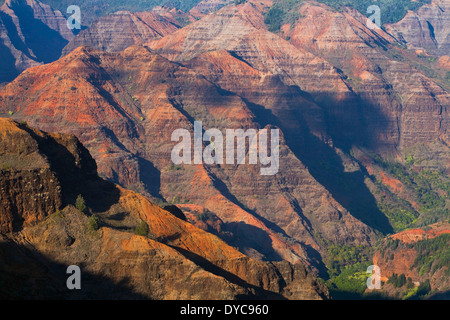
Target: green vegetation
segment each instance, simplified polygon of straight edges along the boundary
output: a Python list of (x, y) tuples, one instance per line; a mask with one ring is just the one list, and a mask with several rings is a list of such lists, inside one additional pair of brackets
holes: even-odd
[[(187, 12), (202, 0), (130, 0), (126, 1), (112, 0), (79, 0), (74, 3), (80, 7), (82, 16), (82, 25), (88, 25), (97, 18), (114, 12), (124, 10), (133, 12), (146, 11), (150, 10), (156, 6), (162, 6), (166, 5), (170, 7), (174, 7)], [(74, 4), (72, 0), (41, 0), (41, 2), (45, 3), (58, 10), (64, 15), (68, 16), (67, 9), (69, 6)]]
[(326, 282), (332, 296), (332, 298), (339, 299), (358, 299), (363, 298), (364, 291), (367, 289), (367, 280), (370, 276), (370, 274), (366, 272), (368, 267), (372, 264), (371, 259), (373, 253), (373, 249), (365, 246), (345, 246), (328, 243), (327, 248), (328, 253), (327, 264), (329, 278)]
[(367, 279), (371, 276), (366, 271), (370, 263), (365, 264), (358, 264), (348, 267), (344, 268), (341, 273), (337, 276), (333, 278), (329, 285), (330, 291), (334, 298), (340, 299), (349, 297), (363, 297), (364, 292), (367, 288)]
[(84, 213), (88, 212), (87, 211), (87, 207), (84, 199), (82, 195), (80, 193), (77, 198), (75, 203), (75, 207), (80, 211)]
[[(450, 179), (442, 172), (435, 170), (427, 170), (423, 169), (420, 171), (414, 170), (413, 165), (418, 160), (411, 156), (406, 158), (406, 166), (400, 163), (393, 163), (385, 160), (378, 156), (373, 156), (375, 161), (385, 172), (402, 182), (405, 186), (412, 194), (419, 207), (416, 213), (407, 202), (397, 198), (397, 202), (386, 202), (382, 199), (379, 204), (380, 210), (384, 212), (393, 226), (395, 231), (400, 231), (415, 226), (419, 227), (424, 226), (448, 219), (449, 215), (449, 211), (447, 203), (450, 199)], [(381, 183), (377, 184), (381, 187)]]
[(10, 164), (6, 163), (1, 163), (0, 166), (0, 170), (9, 171), (10, 171), (11, 167)]
[(380, 181), (376, 181), (375, 183), (378, 188), (379, 198), (377, 205), (379, 209), (388, 219), (394, 231), (395, 232), (399, 232), (404, 230), (408, 228), (413, 225), (417, 220), (419, 214), (407, 201), (400, 198), (396, 195), (390, 192), (388, 188)]
[(297, 10), (296, 10), (303, 1), (304, 0), (284, 0), (282, 1), (276, 1), (266, 14), (265, 17), (265, 23), (268, 27), (268, 30), (272, 32), (276, 32), (280, 31), (281, 26), (285, 24), (291, 24), (291, 25), (301, 17)]
[(445, 275), (450, 277), (450, 234), (445, 234), (432, 239), (424, 240), (415, 243), (414, 247), (418, 254), (414, 262), (413, 267), (419, 269), (419, 275), (427, 274), (432, 275), (438, 270), (445, 268)]
[(414, 300), (418, 299), (423, 298), (431, 292), (431, 287), (430, 282), (428, 279), (422, 283), (417, 287), (407, 288), (409, 289), (403, 297), (403, 300)]
[(100, 225), (100, 221), (98, 217), (94, 215), (93, 215), (89, 217), (88, 221), (88, 225), (89, 229), (93, 231), (97, 231), (98, 230)]
[[(352, 7), (368, 17), (374, 13), (366, 11), (372, 5), (378, 5), (381, 10), (381, 21), (382, 25), (397, 22), (404, 18), (408, 10), (415, 10), (421, 7), (423, 4), (430, 3), (430, 0), (420, 0), (416, 1), (406, 0), (380, 0), (374, 3), (373, 0), (317, 0), (317, 1), (325, 4), (339, 11), (342, 11), (344, 7)], [(265, 22), (268, 26), (269, 30), (273, 32), (278, 32), (283, 24), (289, 23), (291, 24), (295, 22), (300, 16), (297, 9), (303, 2), (305, 0), (275, 0), (273, 5), (267, 13), (265, 18)]]
[(328, 256), (328, 264), (327, 262), (330, 277), (336, 276), (340, 274), (346, 267), (368, 262), (371, 260), (372, 253), (372, 249), (364, 246), (346, 246), (334, 244), (330, 244), (327, 246)]
[(134, 231), (135, 234), (138, 235), (146, 237), (149, 235), (149, 228), (148, 224), (144, 221), (141, 220), (137, 226), (136, 227)]
[(213, 213), (206, 209), (203, 209), (205, 210), (201, 213), (197, 212), (199, 211), (194, 211), (194, 214), (197, 220), (200, 221), (206, 222), (207, 221), (213, 220), (215, 216)]
[(430, 3), (432, 0), (419, 0), (415, 1), (407, 0), (379, 0), (375, 2), (372, 0), (318, 0), (318, 1), (338, 10), (342, 10), (342, 8), (347, 6), (354, 8), (360, 12), (365, 15), (369, 16), (373, 13), (367, 13), (367, 8), (372, 5), (378, 5), (381, 10), (381, 21), (383, 25), (397, 22), (404, 18), (408, 10), (416, 10), (424, 4)]
[(400, 288), (406, 285), (407, 284), (407, 280), (405, 275), (404, 274), (398, 275), (395, 272), (388, 280), (387, 284), (393, 284), (395, 288)]
[(268, 27), (268, 30), (272, 32), (278, 32), (280, 29), (282, 25), (284, 15), (286, 14), (283, 10), (276, 6), (273, 6), (268, 12), (265, 17), (265, 22)]
[[(82, 24), (88, 26), (97, 18), (117, 11), (124, 10), (133, 12), (146, 11), (150, 10), (156, 6), (167, 6), (176, 8), (187, 12), (202, 0), (130, 0), (125, 2), (117, 0), (78, 0), (76, 4), (81, 8), (82, 18)], [(406, 0), (380, 0), (374, 3), (373, 0), (319, 0), (317, 1), (326, 4), (335, 9), (340, 10), (346, 6), (354, 8), (363, 14), (369, 16), (367, 9), (370, 5), (377, 4), (381, 9), (381, 18), (383, 24), (392, 23), (399, 21), (405, 16), (408, 10), (415, 10), (426, 3), (430, 3), (430, 0), (420, 0), (416, 1)], [(276, 32), (283, 23), (291, 23), (299, 17), (293, 8), (305, 0), (274, 0), (274, 7), (278, 9), (271, 13), (267, 21), (270, 28)], [(64, 15), (68, 16), (67, 9), (69, 6), (74, 4), (72, 0), (40, 0), (45, 3), (60, 11)], [(245, 3), (248, 0), (234, 0), (235, 4)], [(5, 1), (0, 0), (0, 5)], [(276, 18), (282, 18), (278, 22)]]

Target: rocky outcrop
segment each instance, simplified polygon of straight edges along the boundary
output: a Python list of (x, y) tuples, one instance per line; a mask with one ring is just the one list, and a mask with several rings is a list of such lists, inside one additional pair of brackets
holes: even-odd
[(67, 44), (63, 51), (64, 56), (78, 47), (85, 45), (109, 52), (116, 52), (121, 51), (135, 44), (140, 44), (163, 37), (179, 29), (179, 24), (173, 19), (166, 18), (153, 12), (143, 12), (133, 13), (126, 11), (121, 11), (100, 18), (92, 23), (88, 29), (83, 30)]
[[(359, 148), (391, 158), (403, 159), (403, 151), (417, 144), (438, 143), (442, 147), (433, 149), (446, 166), (448, 131), (448, 92), (441, 79), (430, 77), (416, 65), (417, 61), (387, 32), (368, 28), (366, 18), (355, 10), (347, 9), (338, 12), (324, 5), (306, 0), (299, 8), (299, 19), (276, 34), (269, 32), (264, 22), (264, 14), (272, 5), (271, 1), (248, 1), (239, 5), (231, 4), (171, 34), (142, 46), (132, 46), (122, 52), (108, 53), (85, 47), (78, 48), (56, 62), (28, 70), (0, 91), (0, 111), (47, 131), (61, 131), (73, 133), (84, 143), (98, 163), (99, 171), (105, 178), (162, 201), (199, 206), (212, 213), (221, 223), (205, 228), (251, 257), (276, 261), (300, 262), (311, 269), (324, 270), (323, 261), (327, 244), (351, 245), (371, 245), (379, 235), (394, 232), (391, 223), (379, 207), (374, 192), (378, 176), (373, 177), (355, 150)], [(171, 151), (175, 144), (170, 138), (175, 129), (185, 128), (192, 133), (194, 120), (202, 120), (204, 128), (217, 128), (223, 131), (229, 128), (281, 128), (280, 169), (278, 175), (267, 177), (259, 175), (260, 166), (239, 165), (193, 165), (175, 166), (171, 160)]]
[[(296, 141), (305, 147), (305, 138), (314, 139), (307, 129), (293, 141), (299, 123), (310, 123), (311, 131), (320, 129), (320, 109), (301, 92), (286, 86), (275, 76), (270, 76), (259, 71), (226, 52), (208, 55), (204, 57), (224, 70), (220, 89), (202, 75), (204, 63), (192, 61), (191, 69), (171, 62), (136, 45), (121, 53), (109, 54), (81, 47), (59, 61), (37, 69), (30, 69), (1, 92), (2, 111), (12, 108), (16, 119), (27, 119), (30, 123), (48, 131), (66, 131), (77, 135), (91, 151), (98, 164), (100, 173), (113, 181), (171, 201), (198, 204), (213, 212), (223, 220), (226, 226), (224, 231), (239, 236), (239, 244), (232, 242), (244, 252), (256, 252), (255, 256), (264, 256), (272, 260), (300, 261), (316, 269), (321, 261), (310, 257), (309, 251), (323, 251), (314, 233), (315, 227), (325, 239), (335, 242), (367, 244), (375, 237), (373, 229), (347, 211), (311, 174), (298, 157), (300, 152), (294, 153), (283, 138), (282, 168), (278, 177), (263, 177), (258, 174), (260, 166), (225, 166), (222, 170), (207, 165), (191, 166), (175, 169), (171, 161), (171, 151), (174, 145), (171, 139), (172, 131), (181, 128), (192, 130), (192, 118), (203, 119), (205, 127), (227, 128), (231, 127), (260, 128), (264, 122), (279, 123), (273, 118), (257, 118), (265, 113), (256, 105), (263, 104), (280, 119), (283, 130), (289, 130), (291, 137), (289, 143)], [(229, 86), (224, 85), (227, 79), (238, 77), (231, 70), (241, 69), (249, 78), (242, 77), (241, 81)], [(16, 94), (37, 80), (44, 85), (26, 89), (31, 93), (23, 96)], [(267, 83), (275, 89), (263, 95), (257, 94)], [(224, 90), (232, 90), (241, 93), (245, 87), (249, 95), (224, 94)], [(286, 100), (277, 98), (278, 92), (286, 92)], [(304, 110), (309, 120), (300, 122)], [(65, 78), (63, 86), (52, 85), (60, 82)], [(25, 97), (20, 103), (15, 97)], [(216, 76), (205, 72), (207, 78)], [(285, 192), (280, 193), (280, 184)], [(52, 121), (45, 121), (51, 115)]]
[[(13, 161), (7, 174), (2, 169), (2, 177), (0, 181), (1, 199), (17, 204), (31, 204), (25, 212), (2, 203), (0, 214), (0, 280), (2, 284), (0, 294), (2, 298), (48, 299), (54, 297), (69, 299), (90, 299), (94, 298), (111, 299), (216, 299), (261, 298), (284, 299), (319, 299), (327, 296), (327, 292), (301, 264), (292, 265), (287, 262), (271, 263), (253, 260), (213, 235), (197, 228), (155, 205), (138, 193), (123, 189), (96, 177), (91, 158), (73, 136), (54, 134), (50, 135), (6, 119), (0, 119), (0, 144), (5, 152), (0, 155), (0, 159)], [(71, 292), (62, 284), (68, 264), (82, 267), (83, 291)], [(70, 195), (79, 193), (85, 197), (87, 206), (83, 213), (70, 204)], [(13, 231), (4, 227), (9, 218), (18, 213), (25, 222), (20, 225), (15, 222)], [(133, 232), (142, 221), (149, 227), (148, 235)], [(99, 218), (99, 229), (90, 227), (88, 213)], [(40, 198), (55, 202), (53, 206), (41, 202)], [(14, 184), (9, 172), (13, 172), (18, 183)], [(70, 186), (59, 182), (70, 180)], [(53, 138), (61, 143), (52, 143)], [(67, 154), (65, 158), (62, 153), (64, 149)]]
[(151, 9), (151, 11), (171, 21), (176, 24), (178, 24), (183, 27), (197, 20), (197, 19), (188, 12), (185, 12), (179, 9), (166, 6), (156, 6)]
[[(334, 116), (330, 123), (333, 139), (342, 139), (344, 134), (362, 134), (362, 144), (385, 154), (392, 154), (418, 143), (427, 143), (438, 139), (445, 143), (449, 140), (448, 125), (449, 117), (447, 108), (450, 96), (439, 83), (428, 77), (416, 67), (417, 63), (409, 59), (407, 53), (399, 49), (399, 44), (395, 38), (381, 29), (368, 25), (367, 18), (355, 10), (347, 8), (340, 12), (335, 11), (325, 5), (307, 1), (297, 11), (301, 16), (292, 27), (287, 25), (283, 27), (283, 34), (294, 45), (326, 59), (343, 72), (352, 91), (358, 94), (361, 100), (351, 111), (341, 115), (336, 109), (329, 109)], [(360, 120), (356, 121), (356, 114)]]
[(0, 51), (2, 63), (2, 67), (0, 71), (0, 82), (10, 81), (26, 68), (43, 63), (47, 63), (58, 59), (64, 47), (75, 36), (67, 26), (67, 22), (65, 18), (59, 11), (55, 11), (49, 6), (34, 0), (6, 0), (0, 9)]
[(233, 3), (233, 0), (205, 0), (201, 1), (188, 12), (194, 17), (198, 19), (204, 17), (204, 16), (214, 12), (229, 4)]
[(436, 55), (442, 55), (447, 54), (450, 50), (450, 0), (432, 0), (430, 4), (425, 4), (415, 12), (410, 11), (400, 22), (386, 26), (386, 30), (393, 35), (400, 41), (404, 42), (410, 49), (425, 49), (428, 53)]
[[(1, 207), (0, 216), (0, 232), (4, 233), (17, 231), (24, 227), (32, 225), (42, 220), (50, 214), (59, 210), (65, 201), (62, 192), (71, 193), (71, 188), (68, 184), (97, 173), (94, 161), (82, 157), (87, 151), (79, 144), (74, 136), (46, 135), (31, 129), (24, 124), (20, 125), (8, 119), (0, 118), (0, 169), (1, 173), (0, 180)], [(59, 157), (59, 164), (50, 163), (55, 157)], [(60, 176), (63, 171), (65, 176)], [(84, 174), (79, 177), (80, 173)]]

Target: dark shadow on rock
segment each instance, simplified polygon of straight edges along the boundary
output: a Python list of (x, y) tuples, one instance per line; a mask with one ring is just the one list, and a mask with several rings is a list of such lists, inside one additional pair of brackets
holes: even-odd
[(144, 185), (147, 191), (154, 197), (161, 199), (164, 197), (160, 194), (161, 186), (161, 173), (153, 164), (153, 163), (141, 157), (138, 157), (138, 161), (140, 176), (140, 180)]
[(116, 186), (112, 183), (101, 179), (97, 174), (97, 166), (95, 161), (91, 156), (89, 152), (78, 140), (74, 140), (78, 154), (78, 161), (72, 153), (63, 145), (49, 135), (42, 137), (36, 133), (25, 124), (20, 124), (19, 127), (29, 133), (34, 140), (37, 141), (40, 152), (46, 156), (50, 165), (50, 169), (55, 173), (61, 185), (63, 200), (63, 205), (75, 204), (77, 196), (81, 194), (85, 200), (88, 207), (97, 212), (102, 212), (106, 211), (113, 205), (117, 203), (120, 197), (120, 192)]
[(229, 223), (224, 223), (222, 227), (223, 231), (232, 233), (233, 237), (231, 245), (238, 247), (241, 252), (244, 252), (246, 248), (252, 248), (256, 250), (265, 256), (266, 260), (271, 261), (281, 261), (283, 260), (280, 256), (274, 249), (272, 245), (272, 240), (266, 231), (263, 230), (252, 225), (247, 224), (243, 222), (231, 222)]
[(68, 41), (61, 36), (58, 32), (52, 29), (41, 21), (35, 18), (32, 8), (29, 6), (22, 0), (21, 2), (11, 8), (15, 13), (19, 19), (20, 26), (25, 39), (25, 45), (32, 50), (32, 52), (36, 55), (37, 61), (45, 63), (56, 61), (61, 55), (63, 48), (67, 45)]
[[(275, 109), (270, 112), (265, 111), (263, 106), (248, 103), (249, 107), (256, 116), (258, 122), (264, 124), (269, 123), (279, 127), (282, 131), (287, 144), (296, 157), (306, 166), (313, 177), (330, 192), (335, 199), (356, 218), (373, 228), (385, 234), (392, 233), (393, 229), (387, 218), (379, 209), (375, 198), (368, 188), (364, 181), (366, 177), (363, 171), (346, 172), (342, 158), (337, 154), (336, 150), (311, 133), (310, 126), (305, 115), (312, 110), (291, 98), (292, 103), (287, 110), (279, 110)], [(377, 142), (372, 140), (367, 120), (370, 114), (377, 118), (385, 120), (376, 107), (354, 95), (350, 96), (347, 100), (336, 102), (333, 98), (322, 95), (319, 100), (328, 131), (333, 140), (334, 144), (348, 154), (353, 145), (365, 147), (373, 145)], [(316, 101), (314, 97), (302, 91), (298, 87), (292, 86), (291, 94), (310, 101)], [(292, 123), (293, 118), (297, 121), (297, 125), (293, 128)], [(382, 126), (387, 121), (380, 121)]]
[(7, 82), (9, 82), (15, 79), (19, 74), (18, 70), (16, 69), (15, 64), (16, 60), (7, 46), (5, 46), (2, 39), (0, 39), (0, 57), (2, 66), (0, 70), (0, 83)]
[(221, 277), (232, 283), (244, 288), (249, 289), (249, 294), (236, 296), (236, 299), (244, 300), (257, 299), (264, 300), (262, 299), (279, 300), (286, 300), (281, 294), (275, 293), (250, 284), (241, 278), (236, 275), (221, 268), (204, 258), (196, 254), (181, 248), (173, 246), (170, 246), (177, 251), (185, 257), (203, 269), (211, 273)]
[(435, 293), (428, 297), (426, 300), (450, 300), (450, 290), (448, 291), (447, 291)]
[(327, 267), (323, 261), (322, 255), (315, 249), (312, 246), (303, 244), (303, 246), (305, 249), (307, 256), (309, 259), (311, 264), (315, 267), (316, 267), (318, 273), (317, 276), (323, 279), (328, 280), (329, 276)]
[(185, 215), (182, 210), (177, 207), (178, 206), (172, 205), (167, 205), (169, 206), (165, 206), (163, 209), (169, 212), (176, 217), (184, 221), (187, 221), (187, 219)]
[(15, 243), (10, 241), (0, 242), (0, 299), (5, 300), (96, 300), (115, 300), (119, 299), (130, 300), (147, 300), (149, 298), (133, 291), (132, 287), (128, 285), (129, 279), (124, 278), (118, 283), (117, 283), (106, 277), (90, 273), (84, 270), (83, 266), (79, 265), (81, 272), (81, 290), (68, 290), (66, 282), (70, 274), (66, 274), (68, 265), (66, 265), (53, 261), (42, 254), (32, 249)]

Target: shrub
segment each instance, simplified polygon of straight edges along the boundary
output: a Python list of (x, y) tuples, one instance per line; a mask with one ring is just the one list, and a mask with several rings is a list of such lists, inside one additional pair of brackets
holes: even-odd
[(134, 231), (135, 234), (142, 236), (147, 237), (149, 233), (149, 228), (146, 222), (145, 221), (141, 221), (137, 226)]
[(406, 276), (404, 274), (398, 275), (395, 273), (388, 279), (388, 283), (390, 283), (394, 285), (394, 287), (399, 288), (404, 286), (407, 282)]
[(100, 221), (98, 217), (94, 215), (93, 214), (90, 218), (89, 216), (88, 223), (89, 229), (94, 231), (98, 230), (100, 225)]
[(75, 207), (80, 211), (84, 213), (86, 213), (87, 209), (87, 207), (84, 199), (80, 193), (77, 198), (75, 203)]

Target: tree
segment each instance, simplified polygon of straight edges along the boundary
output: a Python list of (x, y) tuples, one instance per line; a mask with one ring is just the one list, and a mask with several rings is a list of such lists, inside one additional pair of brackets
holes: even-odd
[(87, 207), (84, 199), (82, 195), (80, 193), (77, 198), (75, 203), (75, 207), (80, 211), (84, 213), (86, 213), (87, 209)]
[(88, 223), (89, 229), (94, 231), (98, 230), (100, 225), (100, 221), (98, 217), (94, 215), (93, 214), (90, 218), (89, 216)]

